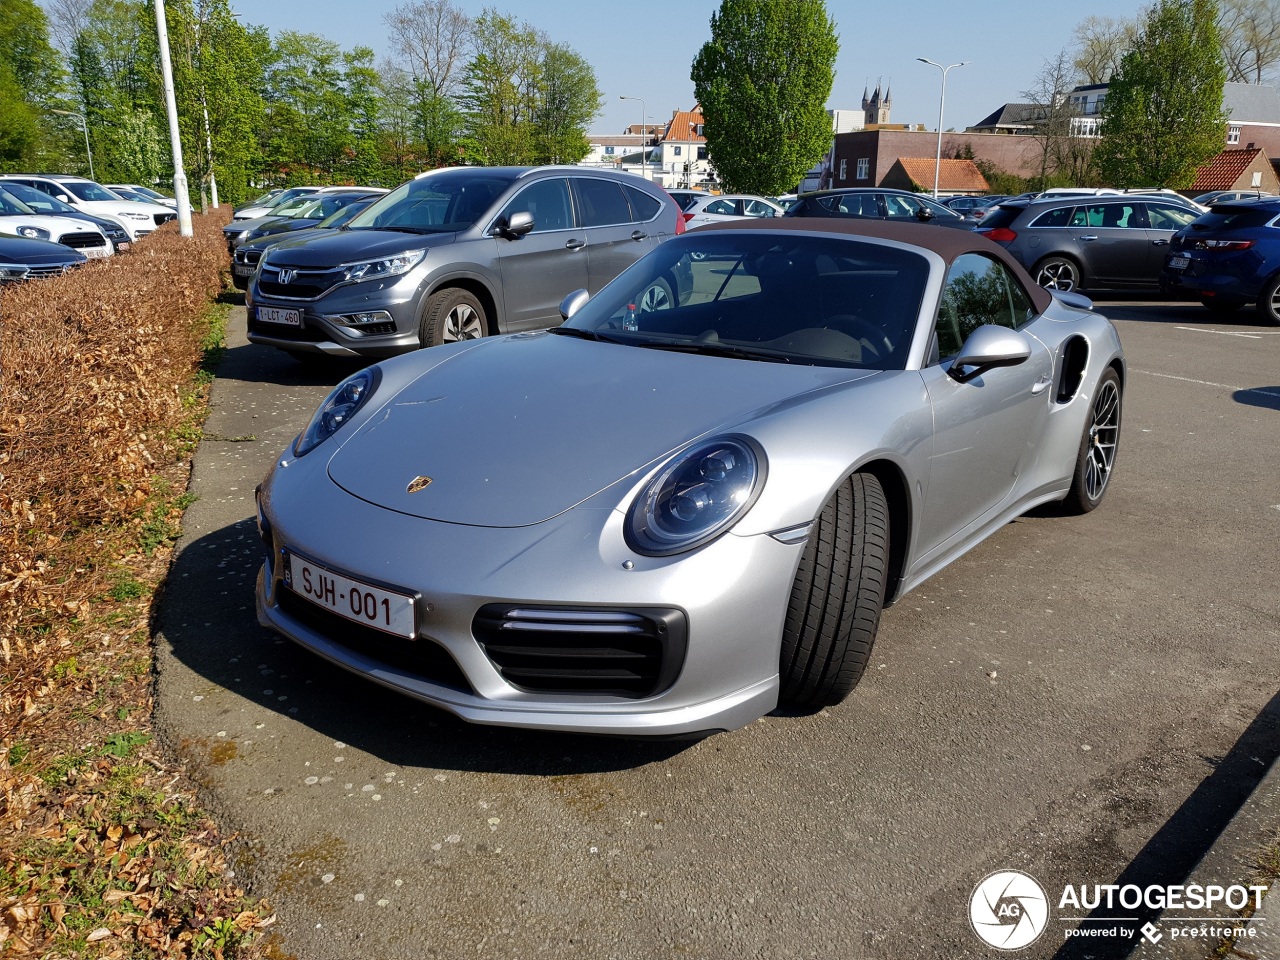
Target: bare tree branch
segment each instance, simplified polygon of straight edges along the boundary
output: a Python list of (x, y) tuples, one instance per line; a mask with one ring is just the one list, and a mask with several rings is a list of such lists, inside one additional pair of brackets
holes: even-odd
[(383, 17), (390, 31), (393, 50), (402, 60), (402, 66), (414, 76), (424, 81), (436, 98), (452, 95), (462, 69), (473, 31), (473, 22), (447, 0), (412, 0), (399, 6)]

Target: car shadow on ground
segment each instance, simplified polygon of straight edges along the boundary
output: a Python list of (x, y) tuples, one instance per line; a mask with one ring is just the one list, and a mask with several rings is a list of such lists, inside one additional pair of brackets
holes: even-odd
[[(1245, 306), (1234, 312), (1217, 312), (1206, 309), (1200, 302), (1162, 298), (1159, 294), (1148, 293), (1144, 294), (1107, 294), (1105, 298), (1094, 299), (1094, 310), (1114, 321), (1136, 320), (1146, 323), (1179, 325), (1184, 324), (1252, 328), (1269, 324), (1253, 307)], [(1159, 303), (1161, 308), (1158, 312), (1151, 309), (1151, 303)]]
[(267, 346), (256, 344), (242, 344), (226, 349), (217, 368), (218, 379), (235, 380), (247, 383), (267, 383), (288, 386), (316, 386), (336, 383), (376, 361), (365, 359), (328, 357), (321, 355), (299, 359)]
[(1237, 403), (1274, 410), (1280, 411), (1280, 386), (1272, 386), (1268, 387), (1242, 389), (1234, 392), (1232, 397)]
[[(638, 740), (476, 726), (346, 671), (259, 626), (254, 610), (254, 582), (264, 554), (253, 520), (245, 520), (186, 543), (175, 559), (153, 616), (152, 634), (178, 660), (201, 677), (267, 710), (392, 764), (464, 771), (547, 776), (601, 772), (637, 767), (668, 759), (692, 745), (692, 740)], [(188, 731), (166, 730), (175, 742), (194, 735)]]
[[(1213, 766), (1213, 772), (1204, 779), (1112, 882), (1119, 887), (1134, 885), (1140, 888), (1183, 884), (1280, 755), (1280, 693), (1276, 694), (1254, 719), (1225, 756), (1203, 758)], [(1106, 960), (1127, 957), (1142, 937), (1127, 938), (1069, 938), (1054, 956), (1054, 960)], [(1093, 930), (1101, 923), (1136, 930), (1159, 917), (1160, 912), (1143, 905), (1136, 909), (1123, 908), (1117, 903), (1113, 911), (1100, 907), (1090, 912), (1080, 927)], [(1211, 882), (1225, 885), (1248, 882), (1243, 874), (1237, 877), (1212, 877)], [(1204, 944), (1207, 952), (1214, 944)]]

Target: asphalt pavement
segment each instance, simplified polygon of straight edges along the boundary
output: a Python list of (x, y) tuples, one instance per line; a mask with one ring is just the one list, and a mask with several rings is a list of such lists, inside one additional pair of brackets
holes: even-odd
[[(253, 488), (331, 387), (354, 366), (308, 366), (244, 340), (244, 310), (236, 308), (192, 482), (196, 494), (157, 617), (157, 723), (162, 735), (198, 776), (206, 803), (238, 842), (237, 871), (277, 908), (279, 948), (300, 958), (469, 958), (944, 958), (1001, 955), (982, 941), (969, 920), (975, 891), (993, 872), (1022, 871), (1044, 890), (1048, 913), (1022, 957), (1107, 958), (1135, 955), (1145, 922), (1167, 947), (1203, 919), (1183, 910), (1062, 908), (1066, 888), (1247, 883), (1256, 853), (1280, 826), (1275, 776), (1255, 792), (1280, 752), (1280, 478), (1280, 329), (1260, 326), (1251, 309), (1224, 320), (1192, 305), (1132, 300), (1098, 305), (1117, 321), (1130, 363), (1119, 462), (1105, 505), (1086, 517), (1065, 518), (1046, 508), (1021, 518), (886, 611), (869, 673), (845, 704), (810, 716), (774, 716), (694, 744), (635, 742), (473, 727), (337, 669), (256, 625), (252, 589), (262, 553), (253, 524)], [(1263, 945), (1271, 922), (1264, 913), (1252, 942)], [(1126, 926), (1131, 935), (1076, 935)]]

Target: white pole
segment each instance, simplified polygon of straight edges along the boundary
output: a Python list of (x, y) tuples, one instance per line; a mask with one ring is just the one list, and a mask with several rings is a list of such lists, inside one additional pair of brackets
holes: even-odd
[(645, 179), (649, 179), (648, 175), (646, 154), (647, 140), (647, 135), (645, 129), (645, 122), (647, 114), (647, 108), (643, 98), (620, 95), (619, 100), (637, 100), (641, 103), (642, 109), (642, 118), (640, 134), (641, 138), (641, 148), (640, 152), (641, 164), (641, 174)]
[(193, 236), (191, 212), (187, 180), (184, 169), (171, 63), (164, 6), (164, 0), (155, 0), (159, 47), (165, 96), (174, 166), (174, 185), (180, 234), (185, 237)]
[(945, 67), (939, 63), (923, 58), (917, 58), (918, 61), (935, 66), (942, 71), (942, 80), (939, 109), (939, 115), (937, 133), (937, 146), (935, 162), (935, 178), (933, 190), (933, 196), (936, 201), (939, 195), (940, 165), (941, 156), (943, 120), (945, 100), (946, 76), (950, 69), (966, 65), (972, 61), (969, 61), (952, 64)]

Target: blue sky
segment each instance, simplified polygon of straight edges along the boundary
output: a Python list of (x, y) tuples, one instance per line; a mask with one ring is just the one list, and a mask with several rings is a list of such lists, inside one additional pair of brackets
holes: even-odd
[[(864, 84), (892, 83), (892, 123), (921, 123), (936, 129), (941, 71), (915, 60), (919, 56), (946, 64), (968, 60), (971, 64), (948, 72), (944, 128), (969, 126), (1006, 102), (1020, 100), (1045, 62), (1070, 43), (1076, 25), (1089, 15), (1132, 18), (1144, 5), (1138, 0), (1077, 0), (1069, 4), (1051, 4), (1041, 0), (829, 0), (828, 9), (836, 22), (841, 46), (829, 107), (860, 109)], [(489, 6), (546, 31), (554, 41), (567, 43), (593, 65), (605, 102), (591, 133), (621, 133), (628, 124), (641, 122), (642, 107), (638, 101), (620, 101), (618, 96), (642, 97), (648, 122), (666, 121), (675, 109), (689, 109), (694, 101), (689, 65), (709, 35), (710, 18), (720, 5), (715, 0), (456, 0), (453, 5), (474, 16)], [(267, 27), (275, 34), (282, 30), (318, 33), (346, 48), (367, 44), (381, 56), (389, 52), (388, 31), (382, 17), (399, 4), (390, 0), (230, 0), (245, 22)]]

